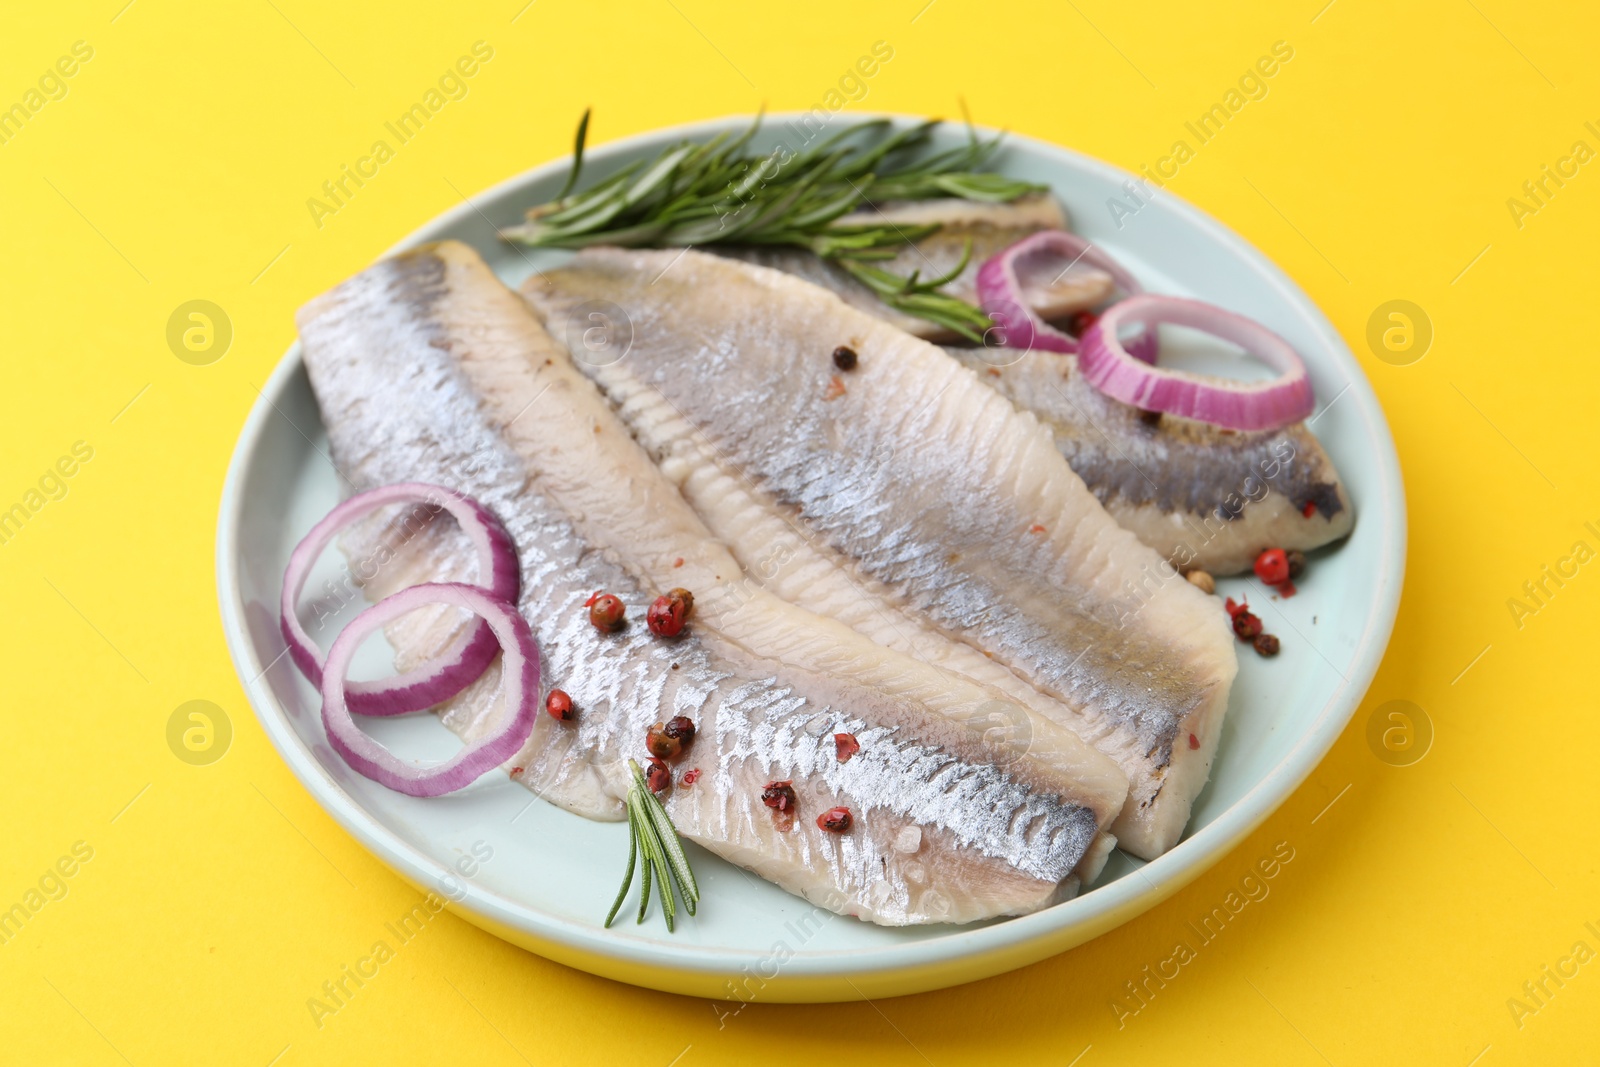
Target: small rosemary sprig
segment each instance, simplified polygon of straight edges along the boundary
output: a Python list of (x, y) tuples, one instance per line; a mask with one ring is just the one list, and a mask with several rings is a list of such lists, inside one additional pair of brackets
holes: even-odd
[(684, 142), (665, 149), (653, 160), (636, 162), (587, 189), (573, 193), (581, 173), (589, 116), (586, 111), (577, 131), (571, 171), (558, 198), (528, 210), (525, 223), (502, 232), (506, 239), (534, 247), (580, 248), (595, 244), (668, 247), (722, 244), (795, 246), (838, 264), (894, 308), (945, 326), (977, 342), (992, 322), (978, 308), (938, 290), (961, 272), (926, 281), (895, 275), (870, 263), (893, 258), (900, 249), (937, 231), (938, 225), (909, 226), (841, 221), (852, 212), (876, 201), (955, 197), (988, 202), (1008, 202), (1043, 187), (981, 170), (1001, 142), (970, 136), (965, 146), (930, 155), (924, 152), (938, 119), (895, 131), (887, 119), (856, 123), (798, 153), (783, 147), (762, 155), (748, 150), (762, 119), (739, 135), (719, 134), (703, 144)]
[(622, 885), (603, 925), (608, 929), (620, 909), (632, 884), (637, 861), (643, 859), (642, 886), (636, 922), (643, 923), (650, 897), (652, 881), (658, 884), (663, 913), (669, 933), (674, 929), (675, 912), (674, 883), (689, 915), (694, 915), (700, 896), (696, 880), (678, 835), (661, 801), (649, 790), (639, 764), (630, 757), (628, 764), (633, 779), (625, 801), (630, 833), (629, 855)]

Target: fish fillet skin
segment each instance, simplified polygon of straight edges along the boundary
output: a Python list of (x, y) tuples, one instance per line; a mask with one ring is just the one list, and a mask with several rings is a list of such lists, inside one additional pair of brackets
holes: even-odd
[[(618, 377), (611, 388), (610, 399), (637, 440), (705, 522), (711, 533), (730, 550), (744, 574), (738, 586), (727, 591), (728, 624), (737, 632), (742, 603), (762, 592), (806, 607), (883, 646), (996, 690), (998, 698), (981, 705), (975, 726), (1011, 753), (1033, 749), (1054, 724), (1071, 720), (1072, 712), (984, 653), (939, 631), (926, 619), (897, 602), (892, 592), (874, 579), (851, 572), (841, 556), (819, 545), (805, 527), (723, 460), (711, 443), (654, 390), (632, 378)], [(1084, 750), (1051, 753), (1069, 777), (1086, 782), (1105, 776), (1108, 766), (1098, 752), (1089, 748), (1095, 759), (1086, 759)], [(1120, 772), (1102, 792), (1127, 791), (1127, 776)], [(1087, 884), (1100, 872), (1098, 864), (1079, 870)]]
[[(1062, 458), (1046, 430), (941, 351), (845, 304), (832, 294), (787, 274), (710, 255), (597, 248), (526, 284), (523, 291), (560, 336), (566, 319), (595, 299), (614, 303), (629, 318), (630, 342), (622, 359), (580, 359), (577, 365), (611, 397), (625, 419), (641, 409), (640, 392), (650, 391), (700, 433), (723, 466), (762, 496), (762, 504), (803, 525), (817, 551), (899, 607), (994, 659), (1068, 710), (1067, 725), (1119, 763), (1130, 779), (1129, 802), (1111, 829), (1125, 849), (1148, 859), (1175, 845), (1209, 773), (1237, 663), (1225, 613), (1108, 515)], [(800, 606), (827, 611), (831, 586), (793, 590)], [(840, 375), (830, 357), (839, 344), (858, 352), (858, 369)], [(649, 443), (650, 426), (629, 418), (630, 427)]]
[(1199, 568), (1220, 576), (1246, 571), (1264, 548), (1311, 550), (1346, 536), (1353, 526), (1353, 510), (1339, 475), (1320, 443), (1303, 422), (1272, 431), (1239, 432), (1169, 415), (1152, 421), (1145, 412), (1102, 394), (1077, 371), (1076, 356), (1037, 351), (951, 347), (945, 350), (1018, 407), (1035, 415), (1052, 431), (1058, 449), (1112, 516), (1179, 569)]
[[(1027, 236), (1044, 229), (1065, 229), (1068, 220), (1058, 201), (1048, 193), (1033, 193), (1008, 203), (993, 204), (954, 198), (888, 203), (856, 212), (840, 220), (841, 225), (891, 224), (901, 226), (938, 224), (941, 229), (901, 249), (893, 258), (873, 264), (903, 277), (916, 272), (922, 280), (941, 277), (959, 265), (967, 242), (971, 241), (971, 256), (962, 272), (943, 287), (944, 292), (976, 306), (976, 273), (984, 260)], [(901, 312), (885, 304), (875, 292), (839, 266), (806, 250), (780, 246), (717, 245), (707, 249), (724, 256), (794, 274), (831, 291), (853, 307), (880, 318), (911, 334), (933, 340), (953, 340), (957, 335), (940, 325)], [(1085, 265), (1078, 265), (1054, 278), (1025, 278), (1022, 295), (1028, 306), (1047, 321), (1057, 321), (1102, 302), (1112, 294), (1115, 282), (1107, 272)]]
[[(649, 539), (670, 543), (675, 576), (734, 561), (710, 539), (683, 500), (611, 417), (591, 384), (576, 374), (524, 304), (464, 245), (446, 241), (383, 261), (307, 305), (299, 317), (304, 356), (340, 473), (358, 488), (402, 480), (437, 481), (475, 497), (503, 521), (518, 545), (524, 592), (519, 607), (539, 639), (545, 683), (568, 691), (579, 713), (569, 724), (541, 715), (529, 742), (511, 763), (514, 779), (553, 802), (594, 818), (620, 818), (627, 756), (641, 757), (648, 725), (684, 713), (699, 729), (675, 771), (702, 770), (694, 785), (674, 784), (664, 801), (682, 834), (824, 907), (884, 924), (960, 922), (1038, 909), (1078, 884), (1074, 869), (1106, 847), (1100, 826), (1119, 805), (1114, 797), (1083, 804), (1087, 788), (1063, 777), (1045, 753), (1011, 759), (960, 718), (956, 704), (989, 698), (989, 691), (855, 639), (852, 645), (830, 640), (836, 626), (773, 598), (741, 605), (745, 634), (728, 634), (713, 625), (718, 597), (678, 640), (655, 638), (642, 624), (644, 608), (659, 588), (646, 574)], [(350, 532), (346, 550), (379, 561), (367, 593), (375, 597), (414, 581), (472, 577), (460, 531), (442, 519), (400, 539), (401, 521)], [(448, 641), (464, 622), (446, 609), (389, 631), (400, 661), (412, 663)], [(445, 724), (469, 739), (493, 718), (498, 666), (444, 710)], [(603, 635), (587, 622), (586, 598), (600, 588), (622, 597), (633, 620), (621, 633)], [(787, 821), (760, 803), (761, 788), (772, 779), (793, 781), (799, 813)], [(835, 836), (816, 827), (817, 814), (838, 803), (852, 808), (853, 831)], [(861, 751), (843, 764), (835, 756), (834, 732), (855, 733)], [(919, 842), (913, 852), (896, 848), (913, 827)], [(931, 710), (941, 699), (952, 705), (950, 715)]]

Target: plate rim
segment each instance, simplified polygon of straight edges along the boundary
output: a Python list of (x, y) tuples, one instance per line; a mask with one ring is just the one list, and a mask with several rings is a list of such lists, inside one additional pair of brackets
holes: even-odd
[[(1186, 200), (1162, 189), (1165, 204), (1260, 271), (1279, 297), (1321, 335), (1361, 399), (1362, 419), (1379, 452), (1366, 509), (1388, 514), (1377, 548), (1376, 586), (1349, 671), (1329, 693), (1318, 715), (1276, 766), (1214, 820), (1141, 869), (1141, 888), (1129, 877), (1036, 913), (907, 943), (832, 950), (796, 950), (759, 990), (766, 1001), (833, 1001), (922, 992), (992, 976), (1064, 952), (1152, 908), (1209, 869), (1281, 807), (1319, 764), (1357, 711), (1388, 648), (1403, 586), (1408, 525), (1404, 489), (1392, 433), (1366, 372), (1321, 308), (1277, 264), (1230, 228)], [(265, 433), (285, 390), (303, 367), (296, 337), (260, 390), (234, 444), (219, 504), (216, 571), (219, 611), (232, 663), (258, 721), (284, 762), (313, 799), (366, 849), (416, 888), (451, 885), (457, 890), (446, 906), (494, 934), (556, 961), (631, 984), (722, 999), (739, 999), (730, 979), (769, 959), (772, 949), (733, 949), (637, 938), (617, 939), (591, 926), (538, 911), (473, 883), (451, 880), (451, 869), (408, 843), (370, 814), (323, 769), (289, 724), (289, 717), (264, 686), (265, 673), (249, 635), (239, 571), (245, 478)], [(434, 217), (381, 254), (380, 260), (434, 239), (481, 213), (476, 202), (509, 195), (566, 167), (564, 155), (504, 179)], [(749, 123), (753, 116), (738, 113), (634, 134), (585, 150), (589, 164)], [(1118, 184), (1137, 175), (1072, 149), (1016, 133), (1005, 136), (1067, 169), (1086, 170)], [(852, 119), (914, 123), (923, 118), (890, 113), (852, 113)], [(797, 122), (810, 112), (768, 113), (768, 123)]]

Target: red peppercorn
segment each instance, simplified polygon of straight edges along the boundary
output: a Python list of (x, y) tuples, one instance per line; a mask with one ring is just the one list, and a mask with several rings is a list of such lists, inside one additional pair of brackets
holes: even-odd
[(1261, 552), (1254, 561), (1254, 573), (1264, 584), (1277, 585), (1289, 579), (1289, 564), (1286, 552), (1279, 548), (1270, 548)]
[(681, 750), (681, 744), (679, 740), (668, 735), (662, 723), (656, 723), (647, 730), (646, 747), (652, 756), (661, 759), (668, 759), (676, 757)]
[(1098, 320), (1098, 314), (1088, 311), (1079, 311), (1073, 315), (1069, 321), (1069, 330), (1077, 337), (1082, 337)]
[(549, 714), (554, 718), (561, 721), (569, 721), (573, 716), (573, 706), (570, 696), (561, 689), (552, 689), (547, 697), (546, 708)]
[(1263, 626), (1259, 617), (1247, 610), (1243, 610), (1234, 615), (1232, 624), (1235, 632), (1241, 639), (1250, 640), (1262, 633)]
[(796, 796), (791, 780), (769, 782), (764, 788), (761, 797), (763, 804), (780, 812), (787, 812), (793, 810), (796, 805)]
[(665, 790), (671, 783), (671, 772), (665, 762), (659, 759), (652, 758), (645, 771), (646, 783), (652, 793), (659, 793)]
[(1303, 517), (1309, 519), (1314, 515), (1317, 509), (1314, 501), (1308, 500), (1304, 505), (1301, 511)]
[(850, 830), (853, 820), (851, 813), (847, 807), (837, 806), (826, 811), (817, 818), (817, 825), (822, 829), (829, 832), (842, 834)]
[(625, 607), (621, 600), (615, 596), (604, 592), (597, 592), (586, 601), (589, 608), (589, 620), (597, 629), (608, 633), (618, 631), (625, 623)]
[(698, 780), (702, 773), (699, 768), (694, 768), (682, 774), (681, 779), (682, 784), (686, 786), (691, 786)]
[(667, 721), (663, 729), (664, 735), (679, 742), (680, 747), (686, 747), (691, 744), (695, 736), (696, 728), (692, 720), (684, 716), (675, 716)]
[(1198, 750), (1200, 746), (1200, 742), (1195, 734), (1191, 733), (1188, 736), (1189, 749), (1194, 750)]
[(836, 745), (836, 757), (839, 763), (845, 763), (860, 750), (860, 744), (852, 733), (835, 733), (834, 738)]
[(647, 611), (647, 625), (652, 632), (663, 637), (675, 637), (680, 634), (693, 606), (693, 595), (685, 589), (676, 588), (655, 599)]

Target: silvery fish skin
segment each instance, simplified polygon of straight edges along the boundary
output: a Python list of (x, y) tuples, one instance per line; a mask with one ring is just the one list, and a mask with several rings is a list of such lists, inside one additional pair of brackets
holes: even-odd
[[(661, 563), (629, 557), (616, 546), (665, 557), (674, 574), (702, 577), (719, 553), (679, 496), (627, 437), (526, 308), (467, 246), (445, 241), (381, 262), (308, 305), (299, 316), (304, 355), (340, 473), (358, 488), (402, 480), (436, 481), (473, 496), (501, 518), (517, 543), (523, 574), (522, 610), (540, 643), (544, 678), (571, 694), (579, 715), (566, 724), (541, 714), (530, 743), (512, 762), (514, 778), (554, 803), (595, 818), (620, 818), (625, 756), (641, 756), (647, 726), (680, 713), (695, 720), (699, 732), (677, 768), (703, 771), (693, 786), (673, 785), (665, 802), (682, 834), (824, 907), (885, 924), (964, 921), (1037, 909), (1076, 887), (1075, 868), (1104, 847), (1100, 815), (1046, 758), (1002, 752), (955, 716), (929, 710), (940, 700), (977, 699), (988, 692), (938, 679), (907, 659), (832, 643), (826, 622), (788, 605), (743, 604), (744, 641), (716, 629), (716, 598), (683, 638), (652, 637), (638, 618), (658, 587), (645, 573)], [(356, 531), (346, 548), (387, 561), (366, 589), (374, 597), (414, 581), (472, 577), (471, 557), (454, 527), (431, 524), (428, 532), (390, 549), (381, 530)], [(389, 633), (404, 667), (450, 639), (462, 619), (419, 613), (412, 625)], [(496, 686), (493, 670), (445, 711), (445, 723), (469, 738), (488, 720)], [(635, 620), (620, 633), (603, 635), (588, 623), (585, 599), (601, 588), (628, 603)], [(760, 802), (761, 788), (771, 780), (791, 780), (800, 799), (797, 817), (783, 820)], [(836, 804), (849, 805), (857, 820), (850, 834), (832, 835), (816, 827), (816, 814)], [(833, 732), (854, 732), (862, 750), (846, 763), (835, 758)]]
[[(1064, 723), (1117, 761), (1130, 777), (1130, 800), (1112, 829), (1122, 846), (1143, 858), (1158, 855), (1177, 842), (1209, 771), (1237, 664), (1225, 613), (1111, 519), (1057, 452), (1047, 431), (942, 352), (790, 275), (701, 253), (590, 249), (561, 269), (530, 280), (523, 291), (559, 336), (589, 307), (608, 305), (626, 321), (625, 356), (581, 357), (577, 365), (602, 387), (635, 432), (660, 453), (672, 442), (655, 439), (639, 398), (651, 391), (703, 436), (722, 471), (746, 482), (759, 504), (804, 527), (815, 549), (888, 602), (993, 658), (1070, 712)], [(804, 607), (827, 612), (831, 587), (799, 585), (788, 593)], [(856, 370), (836, 372), (831, 353), (843, 344), (858, 353)]]
[[(941, 229), (899, 251), (894, 258), (873, 264), (903, 277), (917, 272), (922, 279), (941, 277), (959, 265), (967, 242), (971, 242), (971, 257), (962, 273), (942, 288), (945, 293), (977, 305), (976, 272), (985, 259), (1038, 230), (1066, 228), (1067, 217), (1057, 201), (1049, 193), (1035, 193), (1009, 203), (991, 204), (956, 198), (887, 203), (846, 216), (840, 224), (892, 223), (901, 227), (937, 223)], [(721, 245), (708, 248), (718, 254), (794, 274), (831, 291), (851, 306), (880, 318), (913, 335), (932, 340), (952, 340), (957, 336), (939, 325), (900, 312), (883, 303), (874, 292), (843, 269), (807, 251), (789, 247)], [(1029, 306), (1048, 321), (1057, 321), (1104, 301), (1115, 288), (1109, 273), (1081, 264), (1053, 279), (1026, 279), (1023, 292)]]
[[(946, 636), (922, 616), (899, 603), (891, 591), (872, 578), (851, 572), (838, 557), (722, 458), (712, 443), (655, 390), (626, 375), (609, 379), (608, 396), (627, 426), (720, 542), (729, 548), (745, 576), (729, 602), (730, 621), (736, 628), (739, 603), (760, 591), (798, 604), (886, 647), (993, 689), (1003, 698), (988, 703), (987, 718), (974, 725), (1012, 751), (1031, 749), (1057, 723), (1072, 719), (1073, 712), (976, 648)], [(578, 322), (585, 329), (564, 331), (581, 358), (604, 357), (608, 339), (585, 314)], [(1104, 774), (1106, 765), (1083, 759), (1083, 752), (1064, 770), (1075, 780), (1091, 781)], [(1126, 775), (1120, 775), (1120, 791), (1126, 794)], [(1059, 753), (1056, 760), (1068, 761), (1070, 753)]]
[(1249, 570), (1256, 556), (1267, 547), (1309, 551), (1348, 535), (1353, 523), (1353, 509), (1332, 461), (1304, 422), (1265, 432), (1237, 432), (1170, 415), (1153, 418), (1096, 390), (1078, 373), (1075, 356), (1042, 351), (948, 347), (950, 353), (1018, 407), (1037, 416), (1050, 429), (1064, 458), (1121, 526), (1130, 530), (1179, 569), (1199, 568), (1220, 576)]

